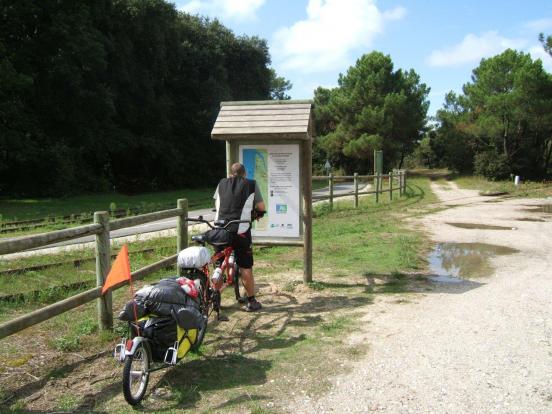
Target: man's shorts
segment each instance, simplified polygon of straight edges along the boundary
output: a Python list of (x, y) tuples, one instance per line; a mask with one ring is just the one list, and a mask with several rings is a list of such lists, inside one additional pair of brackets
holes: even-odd
[[(242, 234), (232, 233), (232, 244), (231, 244), (234, 249), (237, 264), (241, 268), (248, 269), (252, 268), (254, 263), (253, 259), (252, 246), (252, 240), (251, 231), (249, 230)], [(219, 251), (223, 250), (222, 248), (218, 248), (215, 250)]]

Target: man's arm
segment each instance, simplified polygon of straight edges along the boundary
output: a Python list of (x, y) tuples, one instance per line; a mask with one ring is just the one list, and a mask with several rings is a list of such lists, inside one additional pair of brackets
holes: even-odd
[(257, 182), (255, 182), (255, 187), (254, 204), (255, 218), (260, 218), (265, 214), (266, 210), (265, 204), (262, 195), (258, 186)]

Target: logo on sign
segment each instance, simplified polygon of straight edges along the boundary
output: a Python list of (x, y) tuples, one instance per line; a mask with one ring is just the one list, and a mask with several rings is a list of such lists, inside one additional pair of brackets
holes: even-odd
[(287, 212), (287, 204), (276, 204), (276, 213), (279, 214), (286, 214)]

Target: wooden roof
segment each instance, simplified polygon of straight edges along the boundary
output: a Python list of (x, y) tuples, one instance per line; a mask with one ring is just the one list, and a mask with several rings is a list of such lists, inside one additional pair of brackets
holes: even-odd
[(211, 134), (212, 139), (224, 140), (247, 139), (251, 140), (260, 139), (308, 139), (312, 135), (312, 121), (311, 116), (312, 102), (304, 100), (300, 101), (283, 100), (279, 101), (265, 101), (221, 102), (221, 108)]

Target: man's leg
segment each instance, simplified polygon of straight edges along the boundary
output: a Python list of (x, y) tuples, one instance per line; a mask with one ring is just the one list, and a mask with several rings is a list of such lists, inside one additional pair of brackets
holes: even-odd
[(254, 284), (254, 280), (253, 275), (252, 268), (240, 268), (241, 272), (240, 275), (242, 282), (242, 283), (245, 288), (248, 297), (251, 297), (255, 295)]
[(240, 268), (242, 281), (247, 293), (247, 299), (246, 310), (251, 311), (255, 311), (260, 310), (262, 306), (255, 298), (255, 287), (252, 269), (253, 265), (252, 243), (250, 231), (243, 235), (238, 235), (236, 239), (235, 248), (237, 263)]

